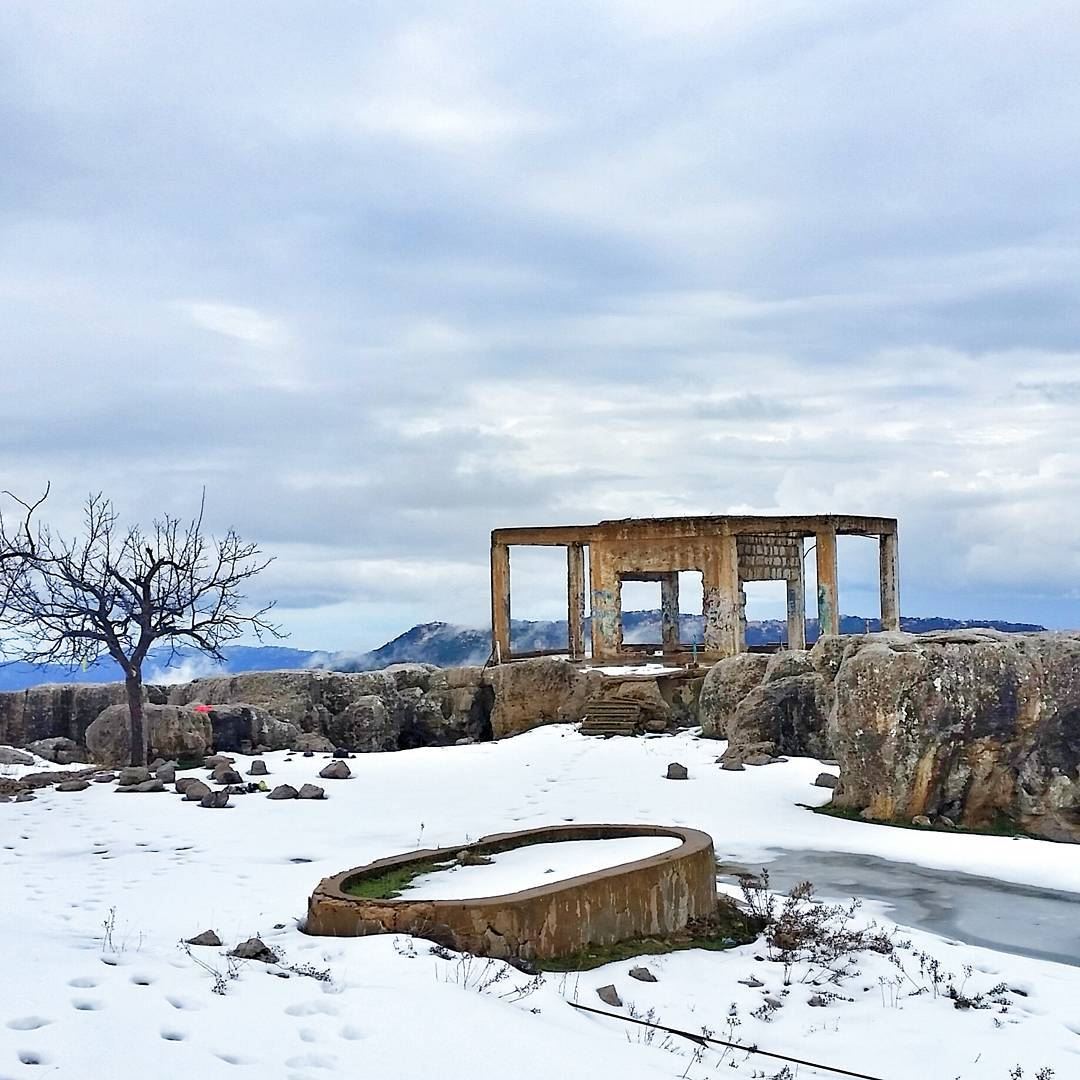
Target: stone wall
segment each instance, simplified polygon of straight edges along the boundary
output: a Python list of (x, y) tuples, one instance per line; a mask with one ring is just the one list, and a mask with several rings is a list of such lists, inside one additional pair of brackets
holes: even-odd
[(786, 538), (780, 535), (767, 535), (748, 534), (737, 537), (740, 579), (747, 581), (799, 579), (802, 571), (802, 542), (800, 537)]

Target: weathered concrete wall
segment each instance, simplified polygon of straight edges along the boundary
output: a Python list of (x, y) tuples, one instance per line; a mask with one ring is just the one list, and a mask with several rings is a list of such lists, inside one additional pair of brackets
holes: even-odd
[(379, 876), (389, 868), (452, 856), (457, 849), (432, 849), (388, 858), (323, 880), (310, 897), (306, 933), (329, 936), (362, 936), (374, 933), (401, 932), (437, 940), (459, 950), (503, 958), (549, 958), (570, 955), (590, 945), (607, 945), (636, 937), (672, 935), (685, 928), (689, 920), (711, 916), (716, 909), (715, 858), (711, 836), (692, 829), (647, 826), (571, 825), (487, 837), (466, 849), (481, 855), (512, 849), (525, 843), (606, 839), (633, 836), (675, 836), (683, 841), (678, 848), (649, 858), (505, 896), (453, 901), (368, 900), (350, 896), (344, 889), (358, 878)]

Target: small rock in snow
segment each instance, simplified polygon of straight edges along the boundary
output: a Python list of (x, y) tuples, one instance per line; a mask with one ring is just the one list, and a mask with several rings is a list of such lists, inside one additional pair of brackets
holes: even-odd
[(760, 988), (765, 984), (760, 980), (753, 976), (748, 977), (747, 979), (737, 980), (742, 984), (752, 988)]
[(301, 786), (296, 796), (300, 799), (326, 799), (325, 790), (320, 786), (306, 783)]
[(819, 774), (813, 782), (814, 786), (823, 788), (834, 789), (837, 787), (839, 778), (835, 775), (831, 773), (824, 772)]
[(721, 767), (724, 771), (745, 771), (745, 767), (741, 761), (735, 760), (727, 760), (729, 761), (724, 761)]
[(88, 781), (82, 780), (71, 780), (64, 781), (55, 785), (55, 790), (65, 792), (75, 792), (87, 789), (90, 785)]
[(335, 760), (318, 772), (320, 777), (326, 779), (345, 779), (351, 777), (351, 771), (348, 765), (343, 761), (339, 760)]
[(666, 778), (670, 780), (684, 780), (688, 779), (688, 771), (685, 766), (677, 762), (669, 763), (667, 771)]
[(278, 955), (258, 937), (253, 937), (235, 946), (229, 955), (242, 959), (253, 960), (269, 964), (278, 962)]
[(204, 808), (226, 808), (229, 804), (229, 793), (226, 791), (208, 791), (202, 798), (199, 805)]
[(630, 969), (628, 973), (629, 977), (633, 978), (639, 981), (650, 983), (654, 983), (659, 982), (657, 978), (648, 967), (637, 966)]
[(605, 1004), (614, 1007), (621, 1007), (623, 1003), (614, 985), (609, 984), (595, 990), (598, 996)]
[(296, 789), (290, 785), (286, 784), (282, 784), (275, 787), (266, 798), (273, 800), (280, 800), (295, 799), (299, 796)]
[(264, 760), (257, 759), (252, 761), (247, 775), (256, 776), (263, 776), (268, 775), (268, 769)]
[(219, 936), (213, 930), (207, 930), (189, 939), (185, 939), (187, 944), (199, 946), (221, 946), (222, 942)]

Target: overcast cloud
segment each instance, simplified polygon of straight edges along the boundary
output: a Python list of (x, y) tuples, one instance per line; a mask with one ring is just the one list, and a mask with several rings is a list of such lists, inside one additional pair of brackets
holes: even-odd
[[(487, 533), (497, 525), (587, 522), (610, 516), (751, 511), (872, 513), (900, 517), (903, 612), (1080, 624), (1080, 8), (1073, 2), (773, 2), (313, 3), (9, 1), (0, 6), (0, 486), (31, 494), (51, 480), (50, 519), (68, 525), (87, 491), (103, 489), (129, 518), (193, 510), (205, 484), (213, 528), (234, 525), (278, 557), (259, 584), (299, 648), (368, 649), (417, 621), (487, 622)], [(561, 604), (559, 563), (516, 559), (515, 617), (556, 617)], [(840, 548), (843, 611), (876, 615), (872, 550), (854, 540)], [(776, 597), (764, 596), (755, 614), (775, 614)]]

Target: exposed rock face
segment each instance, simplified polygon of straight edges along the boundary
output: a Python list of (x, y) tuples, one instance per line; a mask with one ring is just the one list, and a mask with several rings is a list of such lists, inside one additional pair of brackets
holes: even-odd
[[(213, 732), (208, 714), (172, 705), (158, 705), (146, 704), (144, 708), (144, 721), (148, 727), (151, 756), (161, 756), (173, 759), (196, 757), (208, 753), (212, 746)], [(118, 704), (106, 707), (85, 731), (86, 745), (95, 762), (108, 766), (121, 766), (131, 761), (130, 716), (126, 705)]]
[[(319, 749), (341, 747), (354, 751), (401, 749), (424, 745), (451, 745), (460, 737), (490, 738), (491, 689), (481, 683), (481, 668), (439, 669), (419, 664), (402, 664), (380, 671), (348, 674), (319, 671), (265, 672), (206, 678), (170, 689), (170, 703), (221, 706), (242, 702), (258, 723), (248, 733), (246, 741), (274, 748), (285, 746)], [(225, 748), (217, 739), (219, 725), (215, 724), (215, 746)]]
[(829, 736), (842, 770), (834, 802), (878, 819), (946, 818), (968, 827), (986, 827), (1002, 814), (1028, 831), (1048, 838), (1080, 840), (1080, 635), (1059, 633), (1009, 635), (989, 630), (939, 632), (930, 635), (882, 634), (852, 639), (845, 648), (835, 681), (835, 702)]
[[(38, 740), (65, 737), (81, 745), (85, 744), (85, 731), (105, 707), (125, 701), (124, 683), (105, 684), (43, 685), (20, 691), (0, 693), (0, 744), (23, 746)], [(164, 693), (160, 687), (146, 686), (145, 699), (150, 702), (164, 703)]]
[(814, 652), (792, 650), (772, 655), (742, 654), (719, 661), (707, 675), (701, 695), (701, 721), (704, 735), (730, 740), (724, 759), (744, 761), (752, 757), (781, 755), (824, 756), (828, 746), (828, 717), (833, 701), (831, 681), (822, 674), (815, 662)]
[(488, 674), (494, 693), (494, 705), (491, 715), (492, 736), (499, 738), (517, 734), (538, 726), (581, 719), (586, 701), (599, 689), (604, 676), (595, 672), (583, 672), (566, 660), (545, 657), (501, 665), (489, 670)]
[(738, 704), (762, 682), (769, 659), (769, 655), (757, 653), (741, 653), (718, 661), (706, 674), (699, 698), (699, 722), (705, 737), (727, 740)]

